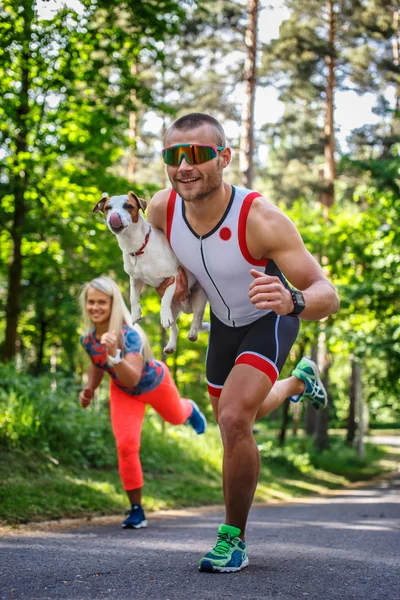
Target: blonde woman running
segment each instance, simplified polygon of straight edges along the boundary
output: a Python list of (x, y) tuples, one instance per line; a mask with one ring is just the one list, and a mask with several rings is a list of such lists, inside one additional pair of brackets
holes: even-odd
[(89, 368), (87, 385), (79, 394), (80, 405), (85, 408), (91, 403), (94, 393), (106, 371), (110, 376), (110, 407), (112, 427), (116, 442), (120, 477), (131, 504), (131, 508), (122, 524), (122, 528), (132, 528), (139, 529), (148, 525), (141, 503), (144, 478), (139, 453), (142, 426), (146, 404), (152, 406), (164, 420), (174, 425), (189, 423), (198, 434), (204, 433), (207, 424), (204, 416), (194, 401), (181, 398), (167, 366), (163, 363), (154, 359), (147, 337), (138, 325), (132, 326), (131, 316), (117, 284), (110, 278), (103, 276), (92, 280), (84, 285), (80, 298), (85, 332), (81, 337), (81, 344), (90, 357), (92, 362)]

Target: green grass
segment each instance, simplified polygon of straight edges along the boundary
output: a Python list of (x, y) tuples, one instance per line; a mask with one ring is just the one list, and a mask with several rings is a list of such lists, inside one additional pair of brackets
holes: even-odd
[[(9, 449), (0, 451), (0, 521), (5, 525), (64, 518), (122, 514), (127, 507), (127, 498), (122, 488), (117, 470), (114, 445), (110, 443), (104, 456), (104, 468), (91, 468), (76, 460), (51, 456), (37, 449), (29, 452)], [(162, 432), (159, 418), (148, 415), (143, 432), (141, 454), (145, 477), (143, 503), (148, 511), (161, 509), (216, 504), (222, 503), (221, 482), (222, 447), (216, 426), (209, 426), (205, 436), (195, 436), (189, 427), (168, 427)], [(316, 454), (311, 441), (303, 437), (289, 439), (284, 448), (278, 448), (275, 433), (257, 425), (256, 439), (260, 449), (262, 465), (260, 479), (255, 501), (286, 500), (307, 495), (325, 493), (354, 481), (364, 480), (394, 468), (394, 450), (378, 446), (368, 446), (365, 460), (361, 462), (357, 457), (355, 449), (345, 446), (342, 435), (331, 435), (331, 450)]]

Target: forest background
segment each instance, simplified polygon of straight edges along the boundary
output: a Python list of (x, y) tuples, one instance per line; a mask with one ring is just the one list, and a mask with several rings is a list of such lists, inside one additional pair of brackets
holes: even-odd
[[(77, 300), (81, 284), (103, 273), (115, 277), (127, 298), (128, 282), (116, 240), (92, 209), (104, 191), (119, 195), (133, 189), (148, 202), (154, 192), (168, 184), (160, 153), (163, 134), (174, 119), (190, 111), (208, 112), (223, 122), (234, 157), (226, 177), (232, 184), (257, 189), (292, 217), (305, 242), (339, 290), (341, 311), (319, 323), (304, 323), (283, 375), (287, 374), (304, 352), (318, 361), (329, 393), (330, 409), (317, 413), (309, 406), (291, 413), (288, 401), (270, 422), (279, 424), (282, 443), (289, 423), (304, 429), (320, 450), (330, 446), (329, 428), (345, 428), (349, 445), (355, 440), (359, 420), (364, 426), (397, 427), (400, 421), (400, 298), (399, 293), (400, 127), (399, 5), (393, 0), (282, 0), (278, 5), (286, 12), (277, 36), (267, 42), (260, 40), (260, 14), (272, 9), (256, 0), (179, 0), (84, 0), (75, 8), (58, 8), (45, 19), (34, 0), (2, 0), (0, 7), (0, 315), (1, 390), (0, 445), (7, 451), (37, 447), (59, 463), (66, 440), (81, 458), (98, 467), (101, 432), (91, 432), (93, 456), (76, 433), (84, 418), (77, 410), (77, 396), (88, 364), (79, 346), (80, 318)], [(167, 360), (183, 396), (194, 398), (210, 416), (205, 377), (206, 333), (194, 344), (187, 342), (188, 318), (182, 318), (177, 352)], [(374, 121), (350, 130), (346, 139), (339, 137), (335, 96), (345, 91), (374, 98)], [(159, 324), (159, 299), (150, 288), (143, 294), (143, 324), (157, 358), (161, 358), (166, 336)], [(256, 90), (273, 90), (283, 109), (278, 119), (272, 119), (268, 105), (255, 117)], [(102, 387), (94, 414), (106, 404), (107, 389)]]

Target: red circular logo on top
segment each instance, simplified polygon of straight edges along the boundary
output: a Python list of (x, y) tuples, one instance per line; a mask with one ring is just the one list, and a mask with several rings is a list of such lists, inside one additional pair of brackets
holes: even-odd
[(220, 231), (219, 234), (221, 239), (225, 241), (229, 240), (231, 238), (232, 234), (231, 230), (227, 227), (223, 227)]

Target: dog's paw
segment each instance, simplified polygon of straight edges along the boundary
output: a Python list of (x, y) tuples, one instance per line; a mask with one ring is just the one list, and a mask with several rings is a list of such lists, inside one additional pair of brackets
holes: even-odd
[(197, 330), (195, 331), (190, 330), (188, 336), (188, 340), (192, 342), (193, 342), (197, 341), (198, 337), (198, 333)]
[(172, 314), (173, 313), (168, 313), (170, 314), (162, 314), (161, 317), (161, 324), (164, 329), (168, 329), (169, 328), (173, 325), (174, 321)]
[(169, 343), (164, 349), (164, 353), (168, 355), (174, 353), (176, 349), (176, 346)]

